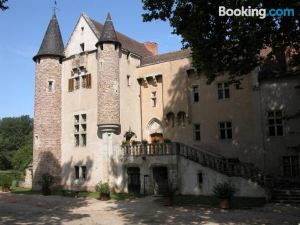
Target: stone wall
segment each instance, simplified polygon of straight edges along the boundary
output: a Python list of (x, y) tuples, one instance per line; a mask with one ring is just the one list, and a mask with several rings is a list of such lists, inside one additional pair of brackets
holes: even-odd
[[(59, 185), (61, 173), (60, 167), (61, 149), (61, 70), (62, 66), (60, 63), (58, 58), (46, 57), (48, 58), (42, 58), (36, 64), (35, 93), (34, 125), (33, 168), (33, 189), (39, 189), (39, 183), (42, 174), (47, 172), (55, 176)], [(53, 81), (53, 91), (49, 93), (48, 86), (48, 81)]]
[(109, 124), (120, 124), (120, 104), (119, 81), (119, 57), (120, 52), (118, 47), (118, 49), (115, 48), (115, 44), (103, 44), (102, 50), (99, 45), (98, 54), (98, 114), (98, 125)]

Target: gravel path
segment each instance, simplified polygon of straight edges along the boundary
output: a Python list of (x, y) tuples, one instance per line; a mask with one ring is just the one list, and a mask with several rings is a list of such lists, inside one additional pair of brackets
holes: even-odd
[(298, 225), (300, 222), (300, 208), (292, 206), (276, 204), (269, 204), (262, 208), (256, 208), (249, 210), (232, 210), (226, 211), (213, 208), (209, 209), (200, 206), (168, 207), (162, 205), (152, 197), (147, 197), (133, 200), (115, 201), (110, 201), (104, 202), (93, 199), (73, 198), (54, 196), (24, 195), (5, 193), (0, 193), (0, 224), (6, 225), (15, 224), (47, 224), (56, 225), (65, 224), (86, 225), (103, 224), (108, 225), (131, 224), (186, 224), (217, 225), (215, 224), (230, 225), (234, 224), (243, 225), (259, 225), (263, 224), (267, 225), (271, 224), (278, 225)]

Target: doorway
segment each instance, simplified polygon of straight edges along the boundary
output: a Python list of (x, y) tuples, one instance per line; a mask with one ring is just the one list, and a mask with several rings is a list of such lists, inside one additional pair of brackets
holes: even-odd
[(154, 189), (154, 194), (159, 195), (163, 195), (167, 194), (168, 188), (168, 171), (167, 167), (154, 167), (153, 170)]
[(140, 192), (140, 185), (141, 187), (140, 180), (140, 168), (138, 167), (129, 167), (127, 168), (128, 182), (128, 192), (131, 193), (135, 193), (139, 194)]

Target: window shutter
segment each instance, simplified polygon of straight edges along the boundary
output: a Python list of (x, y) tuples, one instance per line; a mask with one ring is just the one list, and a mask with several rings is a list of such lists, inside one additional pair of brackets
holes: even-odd
[(86, 80), (87, 78), (86, 83), (86, 88), (91, 88), (92, 84), (91, 74), (88, 74)]
[(69, 92), (72, 92), (74, 89), (74, 79), (72, 78), (73, 79), (69, 79)]

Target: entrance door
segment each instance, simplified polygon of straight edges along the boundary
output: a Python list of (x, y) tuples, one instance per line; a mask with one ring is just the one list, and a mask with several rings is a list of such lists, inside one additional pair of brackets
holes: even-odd
[(164, 195), (167, 193), (168, 189), (168, 171), (166, 167), (154, 167), (153, 170), (154, 189), (154, 194), (163, 195)]
[(131, 193), (140, 193), (140, 168), (136, 167), (129, 167), (128, 169), (127, 167), (128, 181), (128, 192)]
[(151, 143), (162, 143), (163, 141), (163, 134), (161, 133), (154, 133), (150, 135), (151, 137)]

